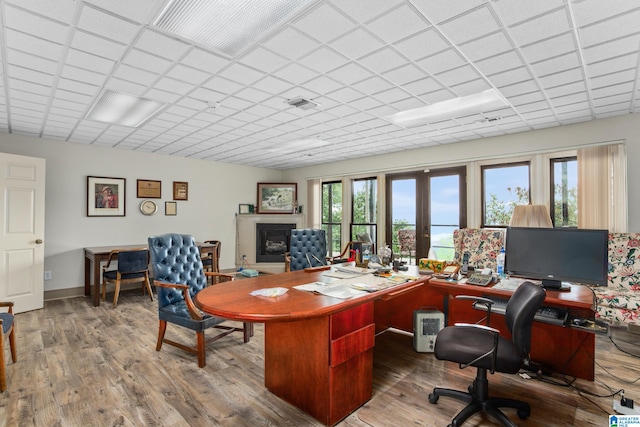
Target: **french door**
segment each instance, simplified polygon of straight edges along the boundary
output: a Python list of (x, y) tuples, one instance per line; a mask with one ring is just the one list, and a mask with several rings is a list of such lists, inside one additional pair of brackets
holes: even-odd
[(441, 260), (453, 260), (453, 230), (466, 227), (466, 167), (451, 168), (390, 174), (386, 178), (386, 212), (385, 241), (390, 242), (394, 254), (413, 265), (421, 258), (434, 257)]

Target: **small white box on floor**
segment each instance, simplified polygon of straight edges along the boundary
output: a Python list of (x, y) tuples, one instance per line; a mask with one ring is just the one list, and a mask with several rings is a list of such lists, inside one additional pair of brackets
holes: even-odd
[(433, 352), (434, 350), (437, 333), (444, 327), (444, 314), (437, 310), (416, 310), (414, 313), (413, 331), (414, 343), (414, 349), (418, 352)]

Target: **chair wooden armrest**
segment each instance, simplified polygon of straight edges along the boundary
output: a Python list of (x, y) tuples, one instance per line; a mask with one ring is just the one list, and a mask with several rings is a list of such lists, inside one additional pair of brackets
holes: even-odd
[(212, 284), (215, 284), (235, 280), (235, 276), (232, 274), (225, 273), (221, 273), (205, 271), (204, 274), (207, 278), (211, 278), (212, 280)]
[(285, 252), (284, 254), (285, 272), (290, 272), (291, 270), (291, 256), (290, 252)]
[(184, 284), (175, 284), (163, 282), (154, 279), (154, 285), (160, 287), (178, 289), (182, 290), (183, 296), (188, 310), (190, 314), (192, 319), (197, 320), (203, 320), (203, 316), (201, 312), (197, 308), (193, 302), (190, 295), (189, 290), (189, 286)]
[(14, 303), (11, 301), (3, 301), (5, 302), (0, 302), (0, 307), (8, 307), (8, 313), (13, 314), (13, 309)]
[(111, 263), (113, 260), (117, 260), (120, 250), (112, 250), (111, 252), (110, 250), (109, 256), (105, 265), (103, 265), (103, 271), (106, 271), (109, 267)]

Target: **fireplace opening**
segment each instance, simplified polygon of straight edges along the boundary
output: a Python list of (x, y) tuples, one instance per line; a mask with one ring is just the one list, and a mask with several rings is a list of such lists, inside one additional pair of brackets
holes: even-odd
[(284, 254), (289, 251), (290, 247), (291, 230), (296, 229), (296, 224), (279, 223), (256, 223), (256, 263), (284, 262)]

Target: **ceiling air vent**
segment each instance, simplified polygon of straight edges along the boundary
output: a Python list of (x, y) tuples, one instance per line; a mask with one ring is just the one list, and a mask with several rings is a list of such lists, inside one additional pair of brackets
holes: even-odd
[(303, 110), (307, 110), (313, 108), (318, 107), (320, 104), (317, 103), (307, 99), (305, 99), (301, 97), (297, 97), (287, 101), (288, 104), (297, 108), (299, 108)]

